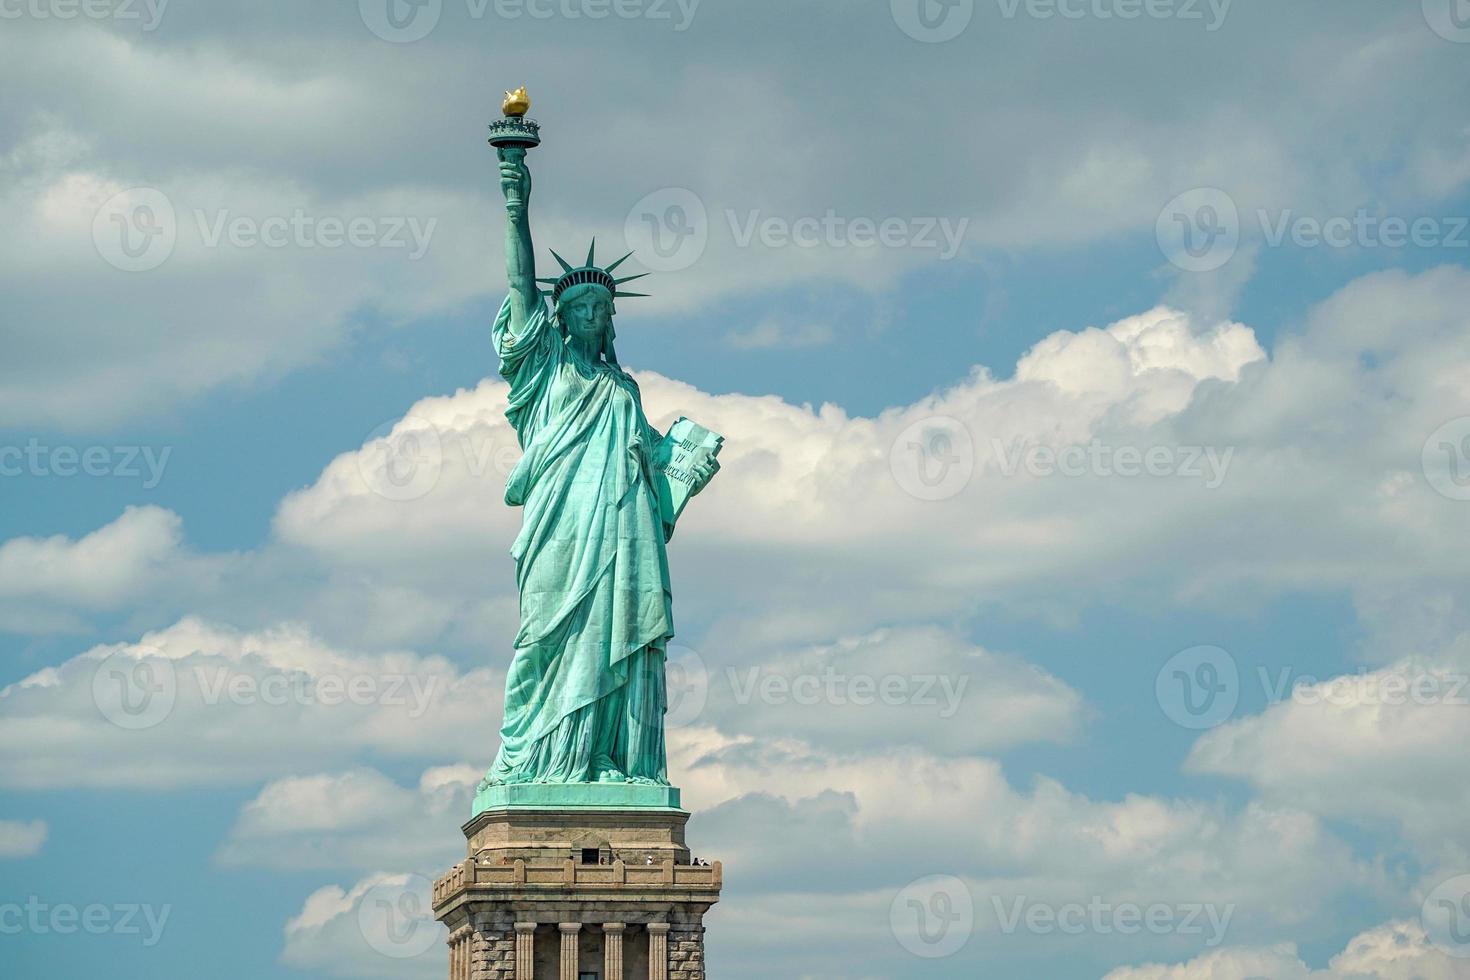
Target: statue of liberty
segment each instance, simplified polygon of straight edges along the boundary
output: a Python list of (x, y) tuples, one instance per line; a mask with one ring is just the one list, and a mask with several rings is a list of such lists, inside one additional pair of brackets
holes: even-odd
[[(509, 292), (492, 329), (502, 376), (511, 384), (507, 414), (524, 454), (508, 478), (505, 503), (523, 508), (523, 526), (513, 545), (521, 617), (507, 679), (500, 751), (481, 789), (520, 784), (621, 783), (668, 786), (665, 739), (665, 646), (674, 633), (666, 543), (684, 499), (702, 490), (717, 471), (718, 436), (703, 453), (687, 437), (664, 436), (646, 420), (637, 383), (621, 368), (614, 346), (615, 301), (628, 294), (613, 273), (626, 256), (603, 268), (596, 265), (595, 242), (583, 265), (574, 267), (553, 252), (562, 272), (537, 280), (528, 211), (532, 181), (524, 161), (526, 144), (496, 140), (508, 219), (506, 249)], [(670, 464), (671, 446), (684, 449), (681, 469)], [(507, 101), (507, 123), (521, 122)], [(712, 434), (682, 419), (696, 431), (695, 440)]]

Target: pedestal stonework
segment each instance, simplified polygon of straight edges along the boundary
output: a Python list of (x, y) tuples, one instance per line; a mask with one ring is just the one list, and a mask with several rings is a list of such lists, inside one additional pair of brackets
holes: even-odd
[(694, 864), (683, 836), (689, 813), (677, 808), (601, 809), (552, 809), (511, 806), (482, 811), (464, 827), (469, 857), (433, 885), (434, 915), (450, 929), (450, 980), (705, 980), (703, 915), (720, 898), (722, 863)]

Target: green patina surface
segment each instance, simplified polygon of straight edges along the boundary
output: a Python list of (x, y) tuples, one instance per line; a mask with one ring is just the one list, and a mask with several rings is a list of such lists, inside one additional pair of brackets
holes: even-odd
[[(548, 280), (551, 307), (537, 284), (528, 216), (531, 184), (523, 147), (500, 148), (500, 180), (507, 203), (507, 268), (510, 291), (492, 329), (502, 375), (510, 385), (508, 414), (524, 454), (508, 479), (505, 502), (523, 509), (522, 529), (512, 548), (520, 597), (520, 624), (507, 677), (500, 752), (476, 795), (474, 813), (502, 806), (678, 808), (680, 794), (668, 782), (663, 720), (667, 705), (664, 665), (665, 646), (674, 632), (666, 541), (673, 532), (659, 455), (665, 439), (646, 419), (637, 383), (619, 366), (614, 346), (613, 315), (621, 281), (596, 264), (593, 250), (577, 268), (557, 257), (562, 273)], [(718, 468), (712, 457), (693, 469), (694, 493), (703, 488)]]
[(681, 793), (677, 787), (630, 784), (584, 783), (522, 783), (486, 786), (477, 793), (472, 816), (488, 810), (512, 808), (681, 810)]

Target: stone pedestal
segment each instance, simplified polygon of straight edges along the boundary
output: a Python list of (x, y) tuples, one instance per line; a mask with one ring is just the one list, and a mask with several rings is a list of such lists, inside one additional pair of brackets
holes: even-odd
[(504, 807), (479, 812), (464, 828), (469, 857), (433, 885), (434, 914), (450, 929), (450, 980), (705, 980), (703, 916), (719, 897), (722, 881), (721, 863), (694, 864), (683, 835), (689, 813), (673, 807), (624, 809)]

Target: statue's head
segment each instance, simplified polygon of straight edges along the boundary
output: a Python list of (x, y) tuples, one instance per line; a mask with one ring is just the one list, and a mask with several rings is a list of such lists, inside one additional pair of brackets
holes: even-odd
[(574, 267), (553, 250), (552, 254), (562, 268), (561, 275), (537, 280), (551, 285), (544, 293), (551, 298), (557, 319), (565, 335), (593, 345), (594, 350), (606, 351), (614, 336), (612, 321), (615, 313), (614, 298), (626, 296), (642, 296), (647, 294), (629, 292), (621, 288), (622, 284), (642, 277), (648, 273), (616, 278), (611, 273), (632, 254), (631, 252), (602, 269), (595, 264), (595, 240), (582, 267)]
[(567, 288), (556, 302), (556, 314), (566, 334), (591, 345), (594, 350), (601, 350), (614, 335), (612, 321), (615, 311), (613, 293), (597, 283), (585, 283)]

